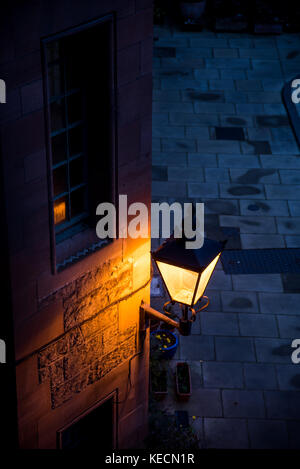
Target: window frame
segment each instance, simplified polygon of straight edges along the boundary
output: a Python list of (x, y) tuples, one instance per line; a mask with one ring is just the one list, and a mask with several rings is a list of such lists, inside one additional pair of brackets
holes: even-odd
[(62, 450), (62, 440), (63, 432), (68, 429), (75, 424), (101, 406), (106, 403), (110, 400), (112, 401), (112, 424), (113, 430), (112, 437), (114, 449), (118, 449), (118, 442), (119, 430), (118, 426), (119, 422), (117, 407), (119, 392), (118, 387), (111, 392), (103, 398), (98, 401), (81, 413), (76, 417), (61, 428), (56, 432), (56, 449)]
[[(52, 146), (51, 145), (51, 115), (50, 106), (51, 102), (50, 95), (48, 69), (46, 49), (47, 43), (80, 33), (104, 23), (109, 23), (109, 32), (110, 40), (109, 44), (110, 64), (110, 69), (108, 72), (111, 86), (110, 91), (110, 133), (109, 137), (110, 143), (110, 168), (111, 188), (110, 201), (117, 207), (118, 174), (117, 171), (117, 72), (116, 27), (115, 14), (111, 13), (101, 17), (79, 25), (67, 29), (61, 32), (53, 34), (41, 39), (42, 68), (43, 74), (43, 80), (46, 140), (47, 173), (48, 191), (48, 202), (50, 233), (51, 259), (51, 268), (53, 275), (58, 273), (63, 269), (58, 269), (57, 258), (56, 226), (54, 222), (54, 198)], [(111, 242), (116, 240), (98, 240), (100, 243), (90, 243), (85, 247), (83, 256), (81, 256), (82, 247), (78, 248), (79, 257), (83, 258)], [(71, 234), (69, 238), (67, 235), (64, 241), (74, 243), (74, 259), (76, 256), (76, 242)], [(96, 232), (96, 226), (92, 228), (85, 229), (90, 234), (92, 229)], [(66, 260), (66, 266), (71, 266), (74, 262)], [(70, 225), (70, 231), (75, 225)]]

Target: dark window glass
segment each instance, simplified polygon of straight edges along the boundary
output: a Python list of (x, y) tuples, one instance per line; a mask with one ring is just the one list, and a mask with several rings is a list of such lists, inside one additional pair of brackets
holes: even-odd
[(84, 181), (84, 158), (82, 157), (77, 157), (77, 158), (71, 161), (69, 165), (70, 171), (70, 184), (71, 188), (73, 188), (83, 183)]
[(81, 125), (80, 125), (70, 129), (69, 134), (69, 156), (73, 156), (82, 152), (83, 148), (83, 129)]
[(55, 197), (68, 191), (68, 177), (67, 164), (64, 164), (53, 170), (53, 183), (54, 197)]
[(49, 86), (50, 98), (60, 96), (63, 94), (64, 90), (64, 76), (63, 67), (61, 63), (57, 63), (55, 64), (51, 64), (49, 67), (48, 77), (49, 79)]
[(65, 128), (66, 124), (65, 115), (65, 99), (58, 99), (50, 104), (51, 122), (51, 132), (55, 132), (63, 128)]
[(71, 217), (75, 217), (85, 210), (85, 196), (86, 192), (85, 187), (82, 187), (71, 192)]
[(72, 94), (67, 97), (68, 118), (69, 125), (70, 124), (72, 124), (81, 120), (83, 116), (82, 115), (82, 97), (80, 92), (77, 92)]
[[(53, 186), (51, 190), (55, 229), (56, 241), (58, 243), (74, 235), (77, 229), (81, 230), (89, 226), (96, 227), (96, 206), (101, 202), (112, 201), (113, 176), (111, 171), (113, 110), (111, 99), (113, 87), (112, 58), (111, 39), (112, 25), (110, 21), (99, 22), (99, 24), (68, 34), (62, 34), (57, 40), (45, 39), (45, 52), (48, 89), (48, 102), (50, 137), (52, 182)], [(99, 48), (99, 55), (95, 58), (95, 47)]]
[(55, 165), (62, 162), (66, 160), (67, 156), (67, 136), (66, 132), (61, 132), (63, 133), (53, 136), (51, 140), (52, 146), (52, 161), (53, 165)]

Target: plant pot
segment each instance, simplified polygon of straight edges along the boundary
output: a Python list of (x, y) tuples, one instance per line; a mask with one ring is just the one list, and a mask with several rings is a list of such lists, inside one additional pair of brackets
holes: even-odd
[(151, 390), (156, 400), (161, 400), (166, 397), (168, 393), (167, 386), (167, 370), (151, 370), (150, 377), (151, 386)]
[(153, 338), (157, 345), (156, 350), (157, 356), (162, 359), (171, 359), (175, 355), (178, 345), (178, 337), (171, 331), (164, 329), (151, 332), (151, 338)]
[(180, 362), (176, 364), (175, 376), (176, 388), (176, 393), (179, 400), (183, 400), (184, 401), (188, 400), (191, 395), (192, 390), (190, 370), (188, 363), (184, 362)]
[(202, 18), (204, 14), (206, 6), (206, 0), (202, 1), (196, 2), (180, 2), (180, 8), (182, 16), (184, 20), (184, 24), (197, 24), (201, 23)]

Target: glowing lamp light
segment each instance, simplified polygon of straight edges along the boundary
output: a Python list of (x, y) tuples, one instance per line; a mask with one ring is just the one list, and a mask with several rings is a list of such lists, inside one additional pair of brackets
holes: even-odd
[(66, 220), (66, 203), (63, 201), (54, 204), (54, 224), (56, 225)]
[[(197, 249), (186, 249), (185, 244), (185, 239), (176, 239), (172, 236), (162, 244), (156, 251), (151, 253), (153, 259), (162, 278), (170, 299), (163, 307), (164, 314), (156, 310), (143, 301), (140, 308), (141, 315), (140, 328), (145, 338), (145, 317), (155, 318), (169, 325), (174, 328), (177, 328), (180, 334), (185, 336), (190, 335), (192, 323), (196, 320), (196, 314), (206, 308), (209, 304), (209, 300), (204, 294), (206, 288), (227, 241), (220, 242), (205, 238), (202, 247)], [(171, 317), (170, 308), (170, 304), (179, 303), (182, 311), (182, 315), (178, 322)], [(205, 304), (201, 303), (202, 298), (205, 300)], [(194, 307), (199, 302), (200, 306)], [(189, 318), (189, 312), (193, 313)]]
[(154, 260), (170, 297), (173, 302), (177, 302), (192, 308), (203, 296), (208, 283), (224, 248), (224, 243), (205, 238), (202, 248), (196, 249), (186, 249), (184, 244), (181, 240), (170, 238), (151, 255)]

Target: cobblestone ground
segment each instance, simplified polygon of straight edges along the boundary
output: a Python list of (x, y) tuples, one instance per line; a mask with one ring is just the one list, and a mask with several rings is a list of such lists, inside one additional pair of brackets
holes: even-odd
[[(205, 201), (205, 227), (208, 234), (224, 229), (236, 228), (228, 246), (242, 249), (300, 247), (300, 155), (281, 97), (282, 84), (300, 72), (300, 36), (258, 37), (251, 35), (177, 32), (167, 28), (155, 28), (153, 114), (153, 201)], [(188, 403), (176, 402), (173, 382), (170, 377), (170, 392), (163, 404), (171, 413), (176, 409), (188, 410), (191, 421), (199, 436), (202, 448), (300, 448), (300, 366), (291, 362), (291, 341), (300, 336), (300, 275), (283, 274), (225, 275), (220, 262), (209, 284), (210, 307), (198, 316), (191, 337), (180, 337), (180, 345), (171, 366), (178, 360), (187, 360), (191, 365), (193, 393)], [(244, 136), (236, 129), (229, 141), (225, 128), (243, 128)], [(166, 298), (152, 298), (152, 305), (160, 309)]]

